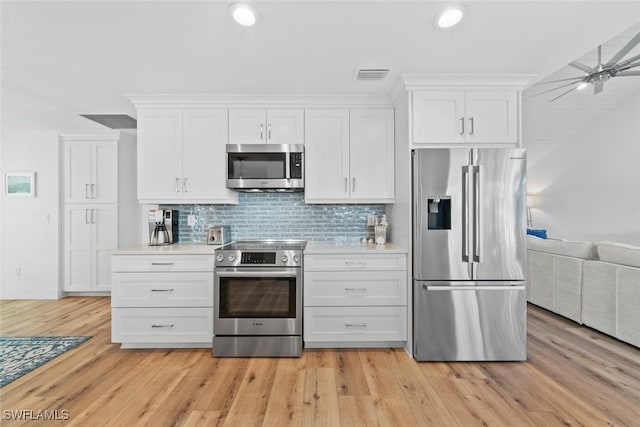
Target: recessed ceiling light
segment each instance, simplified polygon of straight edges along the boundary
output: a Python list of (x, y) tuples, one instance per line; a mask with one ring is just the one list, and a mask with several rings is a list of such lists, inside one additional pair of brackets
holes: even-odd
[(246, 4), (242, 3), (237, 3), (230, 6), (229, 12), (233, 18), (239, 25), (246, 26), (253, 26), (257, 21), (257, 15), (254, 9), (250, 6)]
[(449, 28), (459, 23), (462, 19), (464, 15), (463, 6), (450, 6), (442, 11), (438, 16), (436, 20), (436, 25), (440, 28)]

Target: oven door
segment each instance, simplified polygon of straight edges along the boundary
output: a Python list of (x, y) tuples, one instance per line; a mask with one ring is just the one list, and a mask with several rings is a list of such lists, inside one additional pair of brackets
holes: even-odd
[(214, 332), (215, 336), (262, 335), (302, 335), (302, 273), (300, 268), (216, 268), (214, 284)]

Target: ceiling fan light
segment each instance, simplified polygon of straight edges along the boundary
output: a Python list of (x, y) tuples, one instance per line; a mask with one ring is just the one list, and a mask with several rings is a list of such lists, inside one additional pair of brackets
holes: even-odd
[(452, 6), (443, 10), (438, 16), (436, 20), (436, 25), (440, 28), (449, 28), (454, 26), (460, 22), (464, 16), (463, 8), (460, 6)]
[(587, 87), (588, 86), (588, 82), (582, 81), (576, 88), (577, 90), (581, 90)]
[(229, 9), (230, 14), (236, 23), (243, 26), (253, 26), (257, 21), (257, 15), (254, 9), (250, 6), (246, 4), (242, 3), (236, 3), (231, 5)]

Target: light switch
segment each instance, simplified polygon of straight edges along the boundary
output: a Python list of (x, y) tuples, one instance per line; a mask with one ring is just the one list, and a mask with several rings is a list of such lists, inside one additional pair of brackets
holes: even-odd
[(187, 225), (191, 227), (192, 227), (196, 224), (196, 220), (195, 215), (187, 215)]

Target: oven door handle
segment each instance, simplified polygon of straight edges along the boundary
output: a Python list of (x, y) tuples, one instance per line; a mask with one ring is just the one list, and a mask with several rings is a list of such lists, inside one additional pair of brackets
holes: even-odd
[(216, 276), (221, 277), (247, 277), (254, 278), (265, 277), (269, 278), (278, 277), (296, 277), (299, 273), (298, 271), (284, 270), (256, 270), (252, 269), (251, 271), (246, 270), (244, 271), (215, 271)]

